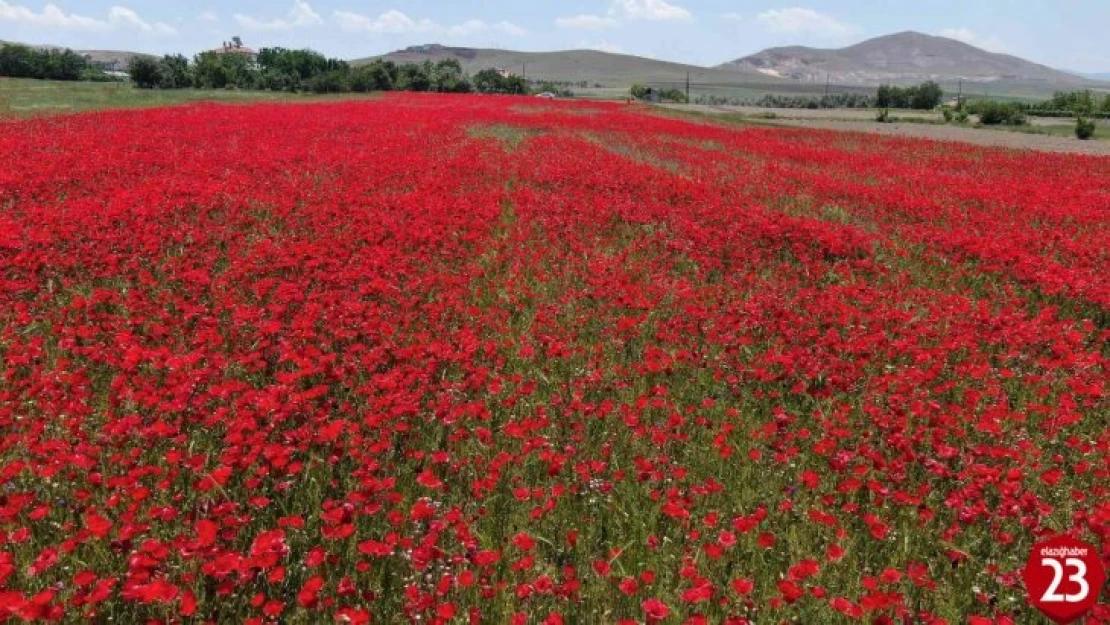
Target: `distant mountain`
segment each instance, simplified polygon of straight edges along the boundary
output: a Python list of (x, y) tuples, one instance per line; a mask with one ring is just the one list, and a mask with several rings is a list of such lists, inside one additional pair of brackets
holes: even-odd
[(1110, 72), (1102, 72), (1100, 73), (1076, 73), (1079, 75), (1088, 78), (1103, 81), (1110, 81)]
[(1026, 83), (1032, 85), (1063, 88), (1076, 87), (1089, 83), (1091, 79), (1057, 70), (1010, 55), (989, 52), (957, 40), (908, 31), (871, 39), (840, 49), (820, 49), (797, 46), (773, 48), (723, 64), (721, 68), (761, 72), (767, 75), (800, 81), (823, 82), (827, 79), (834, 83), (847, 84), (906, 83), (928, 80), (951, 81)]
[(455, 47), (429, 44), (411, 47), (380, 56), (354, 60), (353, 64), (362, 64), (378, 58), (400, 63), (418, 63), (452, 58), (458, 60), (466, 72), (472, 73), (489, 68), (505, 69), (517, 75), (524, 74), (530, 78), (577, 83), (583, 81), (609, 87), (626, 87), (634, 83), (683, 83), (689, 77), (692, 83), (734, 83), (741, 80), (772, 84), (787, 82), (777, 78), (741, 68), (709, 68), (635, 56), (590, 50), (572, 50), (545, 52), (525, 52), (508, 50)]

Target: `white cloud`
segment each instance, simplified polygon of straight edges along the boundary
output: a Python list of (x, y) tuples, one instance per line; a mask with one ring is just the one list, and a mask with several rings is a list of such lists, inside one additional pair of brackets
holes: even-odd
[(743, 17), (741, 13), (735, 12), (726, 12), (721, 15), (722, 19), (729, 21), (742, 21)]
[(147, 33), (168, 35), (177, 33), (175, 28), (161, 22), (150, 23), (141, 18), (136, 12), (128, 8), (120, 6), (112, 6), (109, 12), (109, 24), (121, 24), (126, 25)]
[(67, 14), (54, 4), (46, 4), (41, 13), (37, 13), (26, 7), (17, 5), (12, 5), (5, 1), (0, 0), (0, 21), (11, 22), (40, 27), (68, 30), (101, 30), (107, 28), (107, 22), (75, 14)]
[(1006, 53), (1013, 53), (1013, 48), (996, 37), (993, 36), (983, 37), (968, 28), (948, 28), (939, 32), (940, 36), (958, 40), (968, 44), (991, 52)]
[(635, 19), (659, 21), (692, 21), (692, 14), (683, 7), (669, 3), (664, 0), (614, 0), (609, 14), (631, 19)]
[(250, 30), (263, 31), (271, 31), (290, 30), (294, 28), (312, 26), (324, 23), (323, 18), (310, 6), (306, 0), (294, 0), (294, 5), (288, 12), (284, 18), (278, 18), (270, 20), (261, 20), (254, 17), (242, 14), (235, 14), (234, 19), (242, 26)]
[(211, 11), (205, 11), (198, 15), (197, 18), (198, 21), (209, 23), (214, 23), (219, 21), (219, 18), (217, 14)]
[(134, 11), (124, 6), (112, 6), (106, 18), (102, 19), (66, 12), (54, 4), (46, 4), (40, 13), (24, 6), (10, 4), (4, 0), (0, 0), (0, 22), (10, 22), (34, 27), (60, 30), (83, 31), (109, 31), (122, 28), (131, 28), (150, 34), (171, 35), (177, 33), (173, 27), (161, 22), (147, 22)]
[(374, 18), (351, 12), (343, 11), (334, 11), (334, 19), (339, 25), (341, 29), (351, 32), (367, 32), (396, 34), (402, 33), (430, 32), (437, 29), (436, 23), (426, 19), (414, 20), (399, 10), (390, 10)]
[(557, 26), (564, 28), (568, 28), (588, 30), (600, 30), (619, 26), (619, 21), (611, 17), (588, 14), (579, 14), (579, 15), (568, 17), (560, 17), (556, 19)]
[(771, 32), (793, 34), (810, 34), (833, 37), (849, 35), (855, 30), (850, 26), (828, 15), (809, 9), (797, 7), (766, 11), (757, 15), (757, 20), (768, 28)]
[(463, 37), (482, 33), (496, 32), (516, 37), (527, 35), (527, 31), (519, 26), (507, 21), (489, 23), (479, 19), (470, 19), (455, 25), (441, 25), (427, 18), (415, 19), (398, 10), (394, 9), (385, 12), (376, 17), (371, 17), (347, 11), (335, 11), (333, 15), (335, 21), (341, 29), (350, 32), (365, 32), (391, 34), (414, 33), (434, 33), (457, 37)]

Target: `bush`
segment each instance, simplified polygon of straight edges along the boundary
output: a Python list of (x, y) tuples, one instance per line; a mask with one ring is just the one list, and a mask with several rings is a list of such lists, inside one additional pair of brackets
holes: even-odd
[(967, 111), (962, 109), (955, 112), (954, 117), (954, 121), (959, 124), (966, 124), (969, 119), (969, 115)]
[(1094, 121), (1081, 116), (1077, 118), (1075, 132), (1078, 139), (1085, 140), (1093, 138), (1096, 128)]
[(480, 71), (473, 78), (474, 89), (480, 93), (491, 94), (514, 94), (519, 95), (526, 94), (528, 90), (527, 83), (520, 76), (502, 76), (499, 71), (491, 68)]
[(61, 50), (33, 48), (21, 45), (0, 43), (0, 76), (73, 81), (80, 79), (83, 71), (89, 66), (86, 59), (69, 49)]
[(888, 85), (882, 85), (878, 88), (876, 96), (876, 105), (882, 108), (909, 108), (921, 110), (929, 110), (938, 106), (943, 98), (943, 90), (940, 85), (932, 81), (928, 81), (920, 85), (908, 87), (900, 87)]
[(892, 121), (888, 108), (883, 108), (878, 111), (876, 116), (875, 121), (882, 123), (888, 123)]
[(163, 80), (161, 64), (152, 57), (142, 56), (136, 56), (130, 61), (129, 72), (132, 81), (138, 88), (151, 89), (159, 86)]
[(984, 125), (1023, 125), (1027, 122), (1025, 114), (1017, 105), (1010, 103), (1004, 103), (992, 101), (987, 101), (976, 104), (975, 109), (978, 113), (980, 117), (980, 123)]

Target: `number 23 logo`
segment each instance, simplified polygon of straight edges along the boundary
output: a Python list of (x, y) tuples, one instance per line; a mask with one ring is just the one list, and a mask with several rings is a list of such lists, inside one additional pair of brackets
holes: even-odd
[[(1084, 601), (1090, 593), (1090, 587), (1086, 579), (1087, 571), (1086, 563), (1077, 558), (1067, 558), (1063, 567), (1059, 560), (1055, 558), (1043, 558), (1041, 562), (1042, 566), (1053, 568), (1054, 576), (1052, 581), (1041, 598), (1041, 602), (1052, 603), (1076, 603)], [(1068, 576), (1068, 580), (1078, 585), (1080, 589), (1078, 593), (1070, 594), (1060, 594), (1058, 591), (1065, 574), (1065, 566), (1069, 569), (1074, 569), (1074, 573)]]

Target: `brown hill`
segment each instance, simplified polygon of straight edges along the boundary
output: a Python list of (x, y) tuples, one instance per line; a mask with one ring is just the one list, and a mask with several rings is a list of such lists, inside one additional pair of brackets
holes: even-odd
[(530, 78), (563, 82), (597, 84), (608, 87), (626, 87), (634, 83), (680, 83), (685, 81), (688, 73), (692, 83), (732, 83), (741, 80), (771, 84), (786, 83), (781, 79), (743, 68), (709, 68), (624, 54), (618, 54), (592, 50), (572, 50), (545, 52), (527, 52), (508, 50), (455, 47), (429, 44), (411, 47), (380, 56), (356, 60), (351, 63), (360, 64), (379, 58), (400, 63), (420, 63), (427, 60), (433, 62), (450, 58), (457, 59), (466, 71), (471, 74), (487, 68), (505, 69), (517, 74), (525, 74)]
[(1053, 69), (1010, 55), (989, 52), (957, 40), (909, 31), (870, 39), (841, 49), (821, 49), (797, 46), (773, 48), (723, 64), (719, 68), (761, 72), (767, 75), (801, 81), (824, 82), (827, 76), (831, 82), (846, 84), (909, 83), (923, 80), (1021, 83), (1061, 89), (1072, 88), (1095, 82), (1091, 79)]

